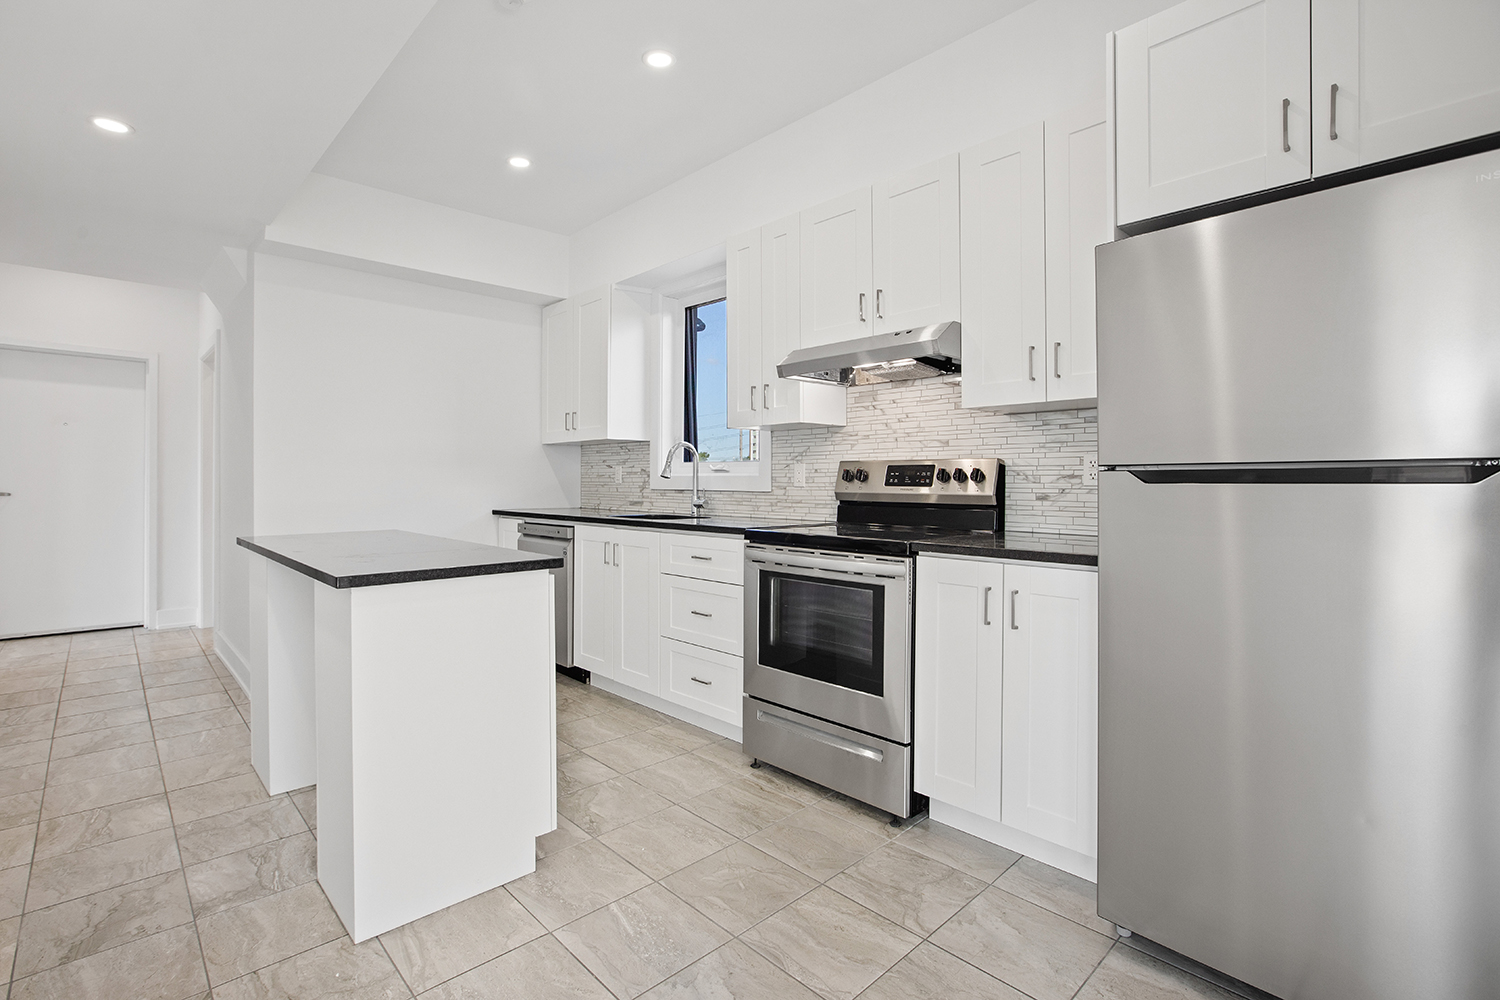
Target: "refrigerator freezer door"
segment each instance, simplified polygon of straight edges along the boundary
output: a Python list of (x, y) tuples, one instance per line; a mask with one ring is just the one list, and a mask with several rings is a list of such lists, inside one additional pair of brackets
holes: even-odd
[(1275, 995), (1300, 1000), (1476, 1000), (1493, 997), (1500, 974), (1500, 697), (1500, 475), (1472, 484), (1146, 484), (1126, 471), (1101, 473), (1099, 913), (1106, 918)]
[(1500, 455), (1500, 160), (1500, 152), (1489, 152), (1212, 218), (1102, 246), (1097, 250), (1100, 461), (1105, 465), (1405, 460)]

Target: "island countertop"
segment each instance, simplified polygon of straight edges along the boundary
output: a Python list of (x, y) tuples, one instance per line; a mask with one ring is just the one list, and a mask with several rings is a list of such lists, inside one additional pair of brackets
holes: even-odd
[(690, 515), (679, 512), (585, 508), (510, 508), (492, 510), (493, 515), (520, 519), (547, 520), (577, 523), (588, 523), (672, 531), (690, 531), (742, 535), (749, 529), (790, 526), (817, 522), (804, 517), (759, 517), (740, 515)]
[(382, 530), (243, 537), (237, 538), (238, 545), (336, 589), (342, 589), (562, 568), (562, 558), (398, 530)]

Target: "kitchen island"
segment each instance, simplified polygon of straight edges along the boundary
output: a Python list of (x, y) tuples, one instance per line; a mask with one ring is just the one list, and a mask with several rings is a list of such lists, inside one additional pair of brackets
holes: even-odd
[(240, 538), (239, 544), (262, 558), (252, 560), (252, 764), (271, 794), (317, 784), (319, 881), (354, 941), (364, 940), (534, 871), (536, 837), (555, 828), (555, 689), (550, 570), (562, 564), (558, 558), (400, 531), (368, 531)]

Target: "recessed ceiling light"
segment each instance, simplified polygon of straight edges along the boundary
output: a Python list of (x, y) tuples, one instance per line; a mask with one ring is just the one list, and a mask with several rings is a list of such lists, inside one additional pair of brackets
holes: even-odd
[(510, 166), (517, 169), (523, 169), (527, 168), (531, 165), (531, 161), (525, 156), (511, 156), (508, 160)]
[(672, 54), (664, 50), (653, 50), (646, 53), (643, 58), (646, 64), (651, 67), (660, 69), (670, 67), (675, 60)]
[(125, 123), (115, 119), (100, 116), (91, 118), (92, 124), (104, 131), (117, 134), (125, 134), (133, 131), (132, 127)]

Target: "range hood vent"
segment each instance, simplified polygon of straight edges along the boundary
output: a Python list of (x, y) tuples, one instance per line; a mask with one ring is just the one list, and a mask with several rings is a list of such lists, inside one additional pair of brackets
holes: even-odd
[(792, 351), (778, 366), (778, 375), (783, 378), (830, 383), (846, 386), (909, 380), (958, 373), (961, 369), (960, 322), (950, 321), (924, 327)]

